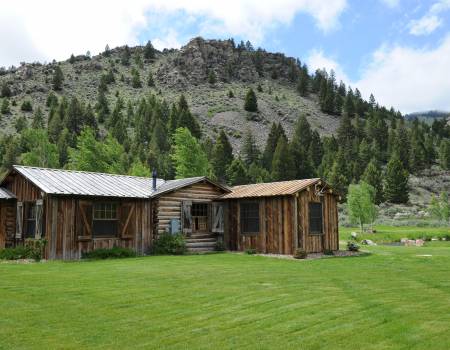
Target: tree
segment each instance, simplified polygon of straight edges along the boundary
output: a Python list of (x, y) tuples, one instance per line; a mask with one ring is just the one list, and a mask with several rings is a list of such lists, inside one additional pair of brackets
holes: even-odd
[(440, 164), (443, 169), (448, 170), (450, 169), (450, 139), (443, 139), (440, 144), (439, 151), (439, 156)]
[(142, 85), (139, 72), (136, 68), (133, 67), (131, 71), (132, 79), (132, 87), (135, 88), (141, 88), (142, 86)]
[(30, 129), (26, 129), (22, 134), (23, 149), (26, 151), (21, 156), (21, 161), (23, 165), (55, 168), (59, 167), (59, 157), (57, 148), (55, 144), (50, 143), (47, 133), (44, 129)]
[(247, 184), (248, 182), (248, 178), (247, 173), (245, 167), (245, 165), (242, 160), (239, 157), (234, 159), (227, 170), (227, 177), (231, 185), (240, 185)]
[(257, 145), (254, 137), (250, 129), (248, 129), (244, 137), (242, 148), (242, 156), (244, 163), (248, 166), (249, 166), (253, 163), (255, 163), (259, 162), (260, 152)]
[(155, 84), (152, 72), (149, 72), (147, 80), (147, 86), (150, 87), (154, 87), (155, 85)]
[(207, 157), (205, 153), (202, 149), (198, 141), (187, 128), (177, 128), (173, 137), (173, 147), (171, 157), (174, 163), (176, 175), (176, 178), (183, 178), (199, 176), (205, 176), (209, 174), (209, 165)]
[(123, 148), (110, 134), (105, 139), (100, 141), (96, 140), (95, 133), (90, 127), (86, 127), (77, 138), (76, 143), (76, 148), (69, 148), (69, 160), (68, 167), (69, 169), (85, 171), (109, 173), (122, 174), (125, 172), (124, 159), (123, 159), (125, 152)]
[(273, 180), (277, 181), (292, 180), (295, 176), (295, 172), (293, 159), (288, 146), (286, 138), (280, 137), (278, 141), (277, 146), (274, 153), (272, 164), (272, 171), (271, 175)]
[(101, 123), (105, 122), (108, 118), (110, 111), (107, 98), (106, 97), (105, 92), (100, 90), (97, 97), (97, 102), (95, 106), (95, 109), (97, 113), (98, 121)]
[(32, 104), (30, 100), (24, 100), (21, 106), (21, 110), (26, 112), (30, 112), (34, 109), (33, 108)]
[(270, 172), (271, 170), (273, 157), (279, 138), (282, 137), (286, 138), (284, 130), (281, 124), (272, 123), (271, 129), (269, 133), (263, 153), (262, 160), (263, 166)]
[(147, 59), (154, 59), (156, 51), (151, 42), (152, 41), (148, 41), (144, 48), (144, 58)]
[(35, 112), (31, 126), (34, 129), (43, 129), (44, 127), (44, 118), (43, 113), (41, 107), (38, 107), (36, 111)]
[(409, 175), (407, 171), (404, 167), (397, 153), (394, 153), (388, 163), (387, 166), (384, 178), (384, 194), (385, 198), (388, 202), (397, 203), (406, 203), (409, 198), (409, 192), (408, 179)]
[(245, 98), (244, 109), (247, 111), (252, 112), (256, 112), (258, 111), (257, 98), (255, 92), (250, 88), (247, 93)]
[(0, 110), (1, 115), (2, 114), (9, 114), (10, 112), (10, 106), (8, 98), (3, 98)]
[(135, 159), (131, 166), (130, 170), (129, 171), (129, 175), (133, 176), (146, 177), (150, 177), (152, 173), (149, 167), (142, 162), (138, 159)]
[(372, 159), (367, 166), (362, 176), (362, 180), (373, 187), (375, 191), (375, 195), (374, 199), (376, 204), (379, 204), (383, 202), (383, 192), (382, 177), (382, 173), (381, 168), (378, 162)]
[(375, 198), (375, 189), (370, 185), (364, 182), (360, 182), (359, 184), (351, 184), (348, 190), (347, 205), (348, 207), (350, 220), (352, 223), (359, 224), (361, 233), (363, 234), (364, 224), (373, 224), (376, 218), (377, 214), (377, 209), (374, 202)]
[(212, 167), (215, 175), (219, 180), (226, 180), (226, 171), (229, 166), (234, 159), (232, 151), (232, 147), (224, 131), (222, 129), (212, 151), (211, 160)]
[(312, 134), (310, 125), (305, 115), (301, 114), (298, 119), (296, 123), (294, 133), (290, 145), (290, 152), (293, 158), (293, 167), (295, 170), (294, 176), (299, 179), (304, 178), (309, 178), (314, 175), (314, 171), (311, 158), (309, 149), (312, 141)]
[(428, 210), (432, 217), (445, 222), (447, 223), (450, 219), (450, 207), (449, 196), (447, 192), (442, 192), (439, 197), (440, 198), (435, 198), (437, 197), (433, 195)]
[(53, 88), (55, 91), (59, 91), (62, 90), (62, 86), (64, 79), (63, 73), (60, 66), (58, 65), (57, 65), (54, 71), (53, 77), (52, 80)]
[(130, 64), (129, 62), (131, 55), (130, 49), (129, 49), (128, 45), (125, 45), (123, 52), (122, 50), (121, 59), (121, 64), (125, 66), (128, 66)]
[(214, 85), (215, 84), (217, 80), (216, 75), (214, 71), (215, 70), (210, 70), (208, 74), (208, 82), (210, 85)]
[(2, 98), (8, 98), (12, 96), (12, 92), (9, 86), (5, 81), (2, 85), (1, 89), (0, 94)]

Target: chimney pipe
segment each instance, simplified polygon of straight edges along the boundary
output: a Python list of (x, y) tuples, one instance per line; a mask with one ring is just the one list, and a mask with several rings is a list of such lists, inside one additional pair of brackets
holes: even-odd
[(157, 186), (157, 173), (156, 169), (153, 169), (152, 174), (152, 187), (153, 191), (155, 191)]

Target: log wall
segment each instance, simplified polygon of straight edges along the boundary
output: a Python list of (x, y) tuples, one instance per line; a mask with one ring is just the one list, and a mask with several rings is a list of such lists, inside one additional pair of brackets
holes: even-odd
[(184, 187), (162, 195), (154, 200), (153, 198), (154, 212), (154, 232), (160, 234), (165, 231), (169, 231), (170, 221), (172, 219), (179, 219), (181, 222), (181, 212), (182, 202), (185, 201), (211, 202), (216, 199), (224, 193), (224, 191), (210, 183), (205, 181), (206, 182), (199, 183)]
[(16, 209), (16, 200), (5, 200), (0, 202), (0, 249), (7, 247), (13, 246), (15, 238), (15, 227), (16, 221), (15, 217)]

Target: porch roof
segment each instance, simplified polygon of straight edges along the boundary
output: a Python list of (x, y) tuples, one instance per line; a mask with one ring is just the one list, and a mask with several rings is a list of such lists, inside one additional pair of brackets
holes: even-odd
[(5, 188), (1, 187), (0, 188), (0, 200), (1, 200), (15, 199), (16, 197), (15, 195)]
[(231, 193), (226, 194), (220, 198), (222, 199), (235, 199), (240, 198), (263, 197), (290, 195), (294, 194), (308, 187), (317, 183), (322, 180), (319, 178), (313, 178), (311, 179), (307, 179), (287, 181), (276, 182), (268, 183), (262, 183), (245, 185), (235, 186), (231, 188)]

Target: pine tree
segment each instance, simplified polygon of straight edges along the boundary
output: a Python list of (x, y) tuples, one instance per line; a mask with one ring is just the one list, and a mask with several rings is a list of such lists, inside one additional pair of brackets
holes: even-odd
[(5, 115), (10, 113), (10, 106), (8, 98), (3, 98), (0, 110), (0, 113)]
[(443, 139), (440, 144), (439, 151), (439, 158), (441, 167), (446, 170), (450, 170), (450, 139)]
[(0, 97), (4, 98), (8, 98), (12, 96), (12, 92), (9, 86), (5, 81), (2, 85), (0, 93)]
[(262, 160), (264, 168), (271, 172), (272, 166), (273, 155), (275, 151), (278, 141), (280, 137), (286, 137), (284, 130), (280, 124), (272, 123), (271, 129), (269, 133), (263, 153)]
[(208, 82), (210, 85), (214, 85), (215, 84), (217, 80), (216, 75), (214, 71), (215, 70), (210, 70), (208, 74)]
[(147, 80), (147, 86), (150, 87), (154, 87), (155, 85), (155, 84), (152, 72), (149, 72)]
[(248, 182), (248, 178), (244, 163), (242, 161), (239, 157), (234, 159), (230, 165), (227, 170), (227, 177), (230, 185), (240, 185), (247, 184)]
[(222, 130), (213, 148), (211, 156), (211, 162), (214, 173), (217, 179), (222, 181), (226, 180), (226, 173), (227, 169), (230, 165), (234, 158), (233, 159), (232, 147), (224, 131)]
[(139, 72), (136, 68), (133, 67), (131, 71), (132, 79), (132, 87), (135, 88), (141, 88), (142, 86), (142, 85)]
[(295, 177), (300, 179), (305, 178), (309, 178), (314, 175), (313, 162), (311, 155), (310, 148), (312, 141), (312, 134), (310, 125), (305, 115), (302, 114), (296, 122), (295, 129), (291, 142), (289, 146), (291, 155), (293, 159), (293, 166), (295, 170)]
[(383, 178), (381, 168), (378, 162), (372, 159), (367, 166), (362, 176), (362, 180), (372, 186), (375, 190), (375, 204), (379, 204), (383, 202), (383, 187), (382, 183)]
[(348, 175), (352, 173), (349, 169), (350, 164), (343, 149), (339, 148), (335, 158), (331, 169), (329, 172), (327, 179), (330, 185), (344, 198), (345, 198), (347, 191), (349, 185), (351, 181), (351, 176)]
[(406, 170), (410, 170), (410, 163), (409, 165), (411, 146), (408, 130), (406, 128), (405, 123), (403, 119), (400, 119), (396, 129), (396, 133), (393, 150), (398, 156), (401, 161), (403, 166)]
[(82, 105), (76, 97), (72, 97), (67, 110), (64, 120), (65, 127), (69, 130), (69, 132), (74, 134), (79, 135), (83, 126), (83, 121), (84, 123), (83, 117), (84, 113)]
[(57, 65), (54, 71), (53, 77), (52, 80), (53, 88), (55, 91), (59, 91), (62, 90), (62, 86), (64, 79), (63, 73), (60, 66), (58, 65)]
[(257, 98), (255, 92), (250, 88), (247, 92), (245, 99), (244, 109), (247, 111), (252, 112), (256, 112), (258, 111)]
[(95, 106), (95, 109), (97, 113), (98, 120), (100, 123), (104, 123), (108, 118), (110, 111), (108, 101), (104, 92), (103, 91), (99, 91), (97, 98), (97, 102)]
[(38, 107), (34, 115), (33, 120), (31, 126), (34, 129), (43, 129), (44, 127), (44, 118), (43, 113), (41, 107)]
[(260, 153), (254, 137), (251, 131), (248, 129), (244, 137), (242, 148), (242, 154), (243, 160), (247, 167), (251, 165), (253, 163), (259, 163)]
[(130, 49), (129, 49), (128, 45), (126, 45), (121, 55), (121, 64), (125, 66), (128, 66), (130, 64), (129, 62), (131, 55)]
[(151, 42), (152, 41), (148, 41), (144, 48), (144, 58), (147, 59), (154, 59), (156, 51)]
[(287, 143), (286, 138), (280, 137), (277, 144), (273, 157), (272, 166), (272, 171), (271, 176), (273, 180), (278, 181), (290, 180), (294, 178), (296, 174), (295, 175), (294, 161)]
[(384, 177), (384, 195), (385, 199), (389, 202), (396, 203), (404, 203), (408, 202), (409, 196), (408, 177), (408, 173), (405, 169), (397, 153), (394, 153), (388, 163)]

